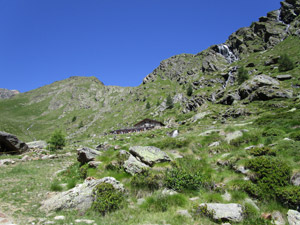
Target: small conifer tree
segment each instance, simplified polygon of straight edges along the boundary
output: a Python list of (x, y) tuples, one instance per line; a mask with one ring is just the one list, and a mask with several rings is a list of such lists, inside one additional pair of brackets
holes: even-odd
[(148, 102), (147, 101), (146, 108), (146, 109), (150, 109), (151, 107), (150, 103)]
[(167, 98), (166, 103), (167, 109), (172, 109), (174, 106), (173, 101), (170, 95), (168, 95)]
[(190, 96), (193, 94), (193, 89), (191, 84), (190, 84), (187, 89), (187, 95)]
[(56, 132), (55, 130), (48, 141), (48, 144), (49, 150), (55, 151), (53, 150), (61, 149), (65, 146), (66, 142), (65, 137), (62, 132), (61, 130), (56, 130)]

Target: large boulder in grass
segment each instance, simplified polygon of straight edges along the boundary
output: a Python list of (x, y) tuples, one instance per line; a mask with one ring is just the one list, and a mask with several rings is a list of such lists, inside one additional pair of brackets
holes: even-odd
[(27, 144), (19, 140), (15, 135), (0, 131), (0, 153), (15, 154), (21, 154), (27, 151), (28, 149), (28, 148)]
[(130, 174), (133, 175), (140, 173), (144, 170), (149, 168), (149, 166), (144, 163), (140, 161), (132, 155), (130, 154), (129, 158), (125, 161), (124, 162), (123, 166), (125, 171)]
[(94, 159), (102, 153), (100, 152), (95, 150), (87, 147), (82, 147), (78, 149), (77, 150), (77, 160), (82, 164), (88, 163), (88, 162), (92, 161), (96, 160)]
[(199, 209), (204, 208), (206, 208), (208, 212), (210, 212), (211, 213), (214, 220), (221, 221), (240, 222), (243, 220), (243, 207), (239, 204), (232, 203), (228, 204), (214, 203), (203, 203), (199, 205)]
[(300, 225), (300, 212), (293, 210), (289, 210), (287, 213), (287, 217), (289, 225)]
[(291, 183), (295, 186), (300, 186), (300, 172), (298, 172), (294, 174), (293, 175), (291, 178)]
[(164, 152), (162, 151), (158, 148), (151, 146), (134, 146), (129, 148), (129, 150), (132, 155), (138, 158), (144, 163), (150, 166), (152, 166), (156, 163), (163, 162), (171, 161), (170, 157)]
[(55, 211), (62, 210), (77, 210), (81, 212), (84, 212), (89, 209), (94, 201), (93, 192), (94, 188), (99, 184), (103, 183), (107, 183), (112, 184), (114, 188), (118, 191), (124, 192), (124, 188), (122, 184), (113, 177), (106, 177), (101, 179), (95, 180), (97, 179), (86, 179), (83, 184), (76, 185), (76, 187), (64, 192), (59, 193), (48, 199), (42, 202), (41, 210), (45, 212)]

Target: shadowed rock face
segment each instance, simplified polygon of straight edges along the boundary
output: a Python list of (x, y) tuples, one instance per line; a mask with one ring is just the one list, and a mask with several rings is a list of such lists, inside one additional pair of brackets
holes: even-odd
[(21, 141), (14, 135), (4, 132), (0, 132), (0, 155), (1, 153), (16, 154), (20, 154), (27, 151), (28, 149), (28, 148), (27, 144)]

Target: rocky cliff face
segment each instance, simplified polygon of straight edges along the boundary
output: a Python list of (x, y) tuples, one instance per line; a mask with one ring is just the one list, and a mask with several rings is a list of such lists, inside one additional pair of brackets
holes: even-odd
[(229, 36), (228, 40), (221, 44), (212, 46), (196, 55), (189, 54), (185, 54), (174, 56), (161, 62), (158, 68), (144, 78), (143, 83), (152, 82), (158, 78), (175, 80), (182, 84), (187, 82), (191, 76), (196, 75), (210, 74), (215, 72), (224, 70), (232, 63), (249, 56), (249, 54), (266, 50), (272, 48), (291, 35), (295, 35), (300, 37), (300, 20), (299, 16), (300, 12), (300, 0), (287, 0), (282, 2), (281, 3), (281, 8), (277, 10), (269, 12), (266, 16), (260, 17), (258, 22), (253, 22), (250, 27), (241, 28)]
[(20, 93), (19, 91), (15, 90), (10, 90), (2, 88), (0, 88), (0, 99), (8, 99)]

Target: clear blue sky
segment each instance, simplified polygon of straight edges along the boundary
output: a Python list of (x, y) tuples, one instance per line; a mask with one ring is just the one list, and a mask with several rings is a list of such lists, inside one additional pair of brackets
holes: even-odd
[(15, 89), (25, 92), (72, 76), (97, 76), (105, 85), (135, 86), (139, 85), (144, 77), (155, 69), (162, 60), (181, 53), (197, 53), (207, 48), (211, 45), (225, 42), (229, 35), (241, 27), (248, 26), (269, 11), (281, 8), (278, 0), (212, 0), (206, 1), (194, 0), (38, 0), (0, 0), (0, 88)]

